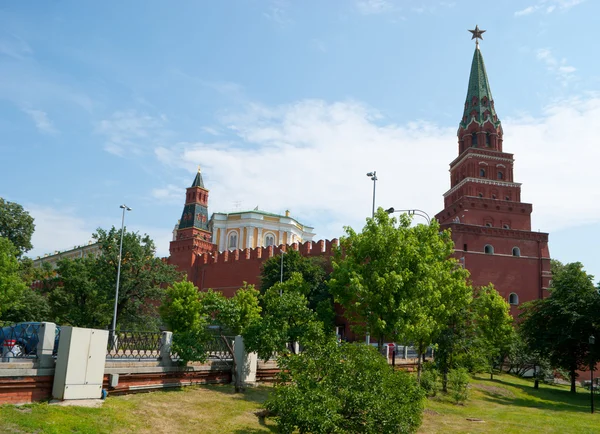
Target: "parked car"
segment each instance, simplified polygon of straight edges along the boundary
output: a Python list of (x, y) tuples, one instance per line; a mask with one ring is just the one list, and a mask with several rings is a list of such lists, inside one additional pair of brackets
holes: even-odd
[[(24, 357), (37, 355), (37, 348), (39, 340), (39, 330), (42, 323), (38, 322), (21, 322), (0, 328), (0, 355), (4, 355), (9, 351), (15, 356)], [(57, 355), (60, 329), (57, 325), (53, 351), (53, 355)]]

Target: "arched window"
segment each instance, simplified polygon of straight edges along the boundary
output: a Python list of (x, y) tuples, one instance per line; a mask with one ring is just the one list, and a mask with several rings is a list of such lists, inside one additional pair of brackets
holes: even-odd
[(479, 172), (479, 176), (481, 177), (485, 177), (486, 176), (486, 172), (485, 169), (481, 168)]
[(483, 197), (483, 193), (479, 192), (481, 193), (478, 193), (478, 197), (482, 198)]
[(512, 305), (518, 305), (518, 295), (515, 293), (511, 293), (509, 296), (509, 304)]
[(478, 143), (477, 138), (477, 133), (473, 133), (472, 136), (472, 145), (473, 147), (477, 147)]
[(503, 172), (499, 171), (497, 173), (497, 178), (500, 180), (504, 179), (503, 178)]
[(490, 134), (488, 133), (486, 133), (485, 143), (487, 147), (490, 147), (491, 145), (490, 138)]
[(486, 225), (484, 226), (488, 227), (492, 227), (492, 223), (488, 222), (484, 224)]
[(265, 236), (265, 245), (266, 247), (273, 246), (275, 243), (275, 239), (273, 235), (271, 234), (269, 234)]
[(494, 250), (493, 246), (488, 244), (489, 245), (485, 245), (484, 249), (484, 253), (487, 254), (494, 254)]
[(510, 226), (507, 224), (503, 224), (503, 229), (510, 229)]
[(237, 233), (235, 232), (231, 233), (230, 232), (229, 238), (228, 249), (237, 249), (238, 244), (238, 240)]
[(519, 247), (513, 247), (512, 251), (512, 255), (516, 257), (520, 257), (521, 256), (520, 249)]

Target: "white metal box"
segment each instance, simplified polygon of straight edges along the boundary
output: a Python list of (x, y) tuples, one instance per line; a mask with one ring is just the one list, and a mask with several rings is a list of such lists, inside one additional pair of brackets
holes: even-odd
[(108, 331), (92, 329), (70, 327), (66, 326), (61, 328), (60, 338), (53, 387), (53, 398), (62, 400), (75, 399), (97, 399), (101, 397), (108, 339)]

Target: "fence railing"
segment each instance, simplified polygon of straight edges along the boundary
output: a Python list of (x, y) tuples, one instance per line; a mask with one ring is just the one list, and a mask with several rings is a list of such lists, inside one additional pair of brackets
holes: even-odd
[(118, 331), (114, 332), (110, 330), (109, 335), (107, 353), (107, 358), (114, 359), (158, 359), (161, 354), (161, 348), (163, 344), (161, 332)]
[(214, 336), (206, 345), (208, 356), (208, 358), (229, 359), (233, 358), (230, 350), (227, 344), (224, 339), (228, 341), (229, 345), (233, 348), (233, 343), (236, 337), (230, 336)]
[(2, 360), (7, 361), (14, 358), (20, 359), (29, 358), (37, 358), (37, 349), (39, 341), (39, 332), (41, 325), (40, 323), (11, 323), (5, 322), (0, 324), (0, 353)]

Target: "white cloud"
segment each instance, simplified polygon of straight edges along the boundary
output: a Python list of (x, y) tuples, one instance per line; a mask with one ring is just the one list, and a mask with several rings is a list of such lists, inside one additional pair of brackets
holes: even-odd
[[(378, 178), (376, 203), (379, 207), (420, 208), (433, 215), (442, 209), (444, 192), (449, 188), (448, 164), (457, 156), (456, 128), (443, 128), (421, 120), (398, 126), (384, 118), (375, 110), (355, 101), (330, 103), (320, 100), (306, 100), (278, 107), (250, 106), (247, 111), (223, 120), (240, 139), (236, 143), (183, 143), (159, 150), (156, 155), (161, 161), (186, 168), (192, 173), (198, 163), (202, 164), (205, 183), (211, 191), (210, 211), (230, 211), (236, 202), (243, 202), (243, 208), (253, 208), (258, 203), (262, 209), (280, 213), (287, 209), (304, 223), (315, 226), (318, 237), (333, 237), (341, 235), (343, 224), (360, 228), (371, 211), (372, 182), (364, 174), (377, 169)], [(591, 165), (600, 158), (600, 150), (596, 145), (594, 133), (588, 126), (600, 123), (600, 97), (563, 101), (548, 107), (540, 118), (506, 119), (504, 149), (516, 156), (515, 180), (523, 183), (523, 200), (534, 202), (533, 227), (549, 231), (600, 220), (600, 195), (595, 186), (595, 172)], [(577, 143), (577, 164), (565, 164), (565, 145)], [(577, 203), (577, 213), (571, 207)]]
[(359, 12), (366, 15), (378, 14), (394, 10), (394, 6), (390, 0), (356, 0), (356, 6)]
[(272, 21), (281, 26), (285, 26), (291, 22), (287, 14), (287, 10), (289, 7), (289, 2), (286, 0), (271, 0), (267, 10), (263, 12), (263, 16), (269, 20)]
[[(100, 217), (95, 220), (79, 217), (80, 211), (71, 208), (59, 209), (53, 207), (31, 204), (25, 207), (34, 219), (35, 229), (32, 239), (33, 249), (26, 255), (34, 259), (38, 256), (42, 257), (46, 254), (53, 254), (57, 251), (64, 251), (72, 249), (77, 246), (87, 245), (89, 241), (93, 241), (92, 236), (98, 227), (109, 228), (111, 219)], [(130, 224), (126, 224), (126, 230), (149, 235), (155, 243), (157, 256), (166, 257), (169, 253), (169, 243), (172, 238), (172, 227), (158, 227)]]
[(52, 255), (56, 250), (61, 251), (72, 249), (75, 246), (85, 244), (92, 239), (92, 235), (97, 227), (88, 220), (77, 216), (76, 210), (70, 209), (58, 210), (54, 208), (46, 206), (28, 205), (26, 209), (34, 219), (35, 229), (32, 239), (33, 248), (27, 255), (33, 258), (37, 256), (42, 256), (47, 253)]
[(29, 44), (23, 39), (16, 35), (12, 34), (7, 34), (0, 38), (0, 54), (10, 57), (17, 60), (23, 60), (29, 58), (33, 53), (33, 51)]
[(176, 203), (181, 203), (184, 187), (178, 186), (171, 184), (169, 184), (163, 188), (159, 188), (153, 189), (151, 193), (153, 198), (157, 199), (161, 201)]
[(573, 7), (578, 5), (584, 2), (586, 0), (540, 0), (535, 4), (527, 7), (514, 13), (515, 16), (523, 16), (532, 14), (532, 13), (540, 11), (547, 14), (550, 14), (557, 10), (563, 12), (567, 11)]
[(28, 115), (34, 122), (37, 129), (44, 133), (51, 134), (58, 133), (48, 116), (46, 112), (39, 110), (23, 108), (22, 111)]
[(518, 11), (515, 12), (515, 16), (519, 16), (528, 15), (536, 11), (537, 8), (533, 6), (530, 6), (522, 10)]
[(152, 141), (163, 135), (161, 129), (166, 121), (165, 116), (155, 117), (145, 114), (138, 113), (134, 110), (116, 112), (108, 119), (100, 121), (97, 126), (96, 132), (103, 135), (107, 138), (104, 148), (107, 152), (120, 156), (130, 153), (137, 155), (143, 153), (144, 148), (149, 146)]
[(574, 75), (576, 68), (567, 64), (566, 58), (559, 59), (555, 57), (550, 49), (545, 48), (543, 49), (539, 49), (536, 54), (537, 59), (544, 63), (549, 71), (556, 75), (558, 80), (565, 86), (575, 77)]

